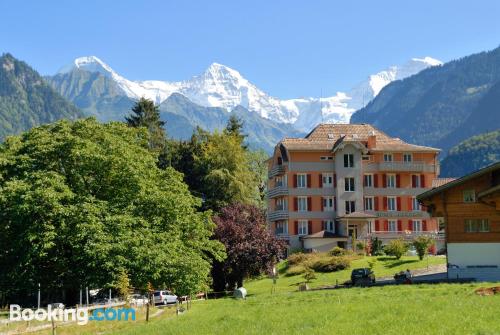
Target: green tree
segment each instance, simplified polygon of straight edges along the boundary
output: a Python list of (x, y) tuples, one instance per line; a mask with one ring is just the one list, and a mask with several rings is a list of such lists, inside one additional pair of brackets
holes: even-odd
[(212, 260), (222, 260), (225, 255), (223, 245), (212, 239), (214, 226), (210, 212), (199, 212), (200, 199), (192, 196), (179, 173), (171, 168), (161, 170), (156, 166), (157, 156), (149, 149), (147, 129), (128, 127), (122, 123), (101, 124), (92, 118), (73, 122), (63, 121), (33, 129), (23, 135), (8, 138), (0, 147), (0, 262), (0, 287), (7, 287), (9, 297), (20, 301), (36, 288), (38, 282), (44, 283), (47, 291), (59, 293), (54, 300), (63, 296), (76, 299), (79, 287), (101, 288), (111, 286), (118, 282), (122, 271), (126, 271), (131, 285), (145, 288), (148, 282), (157, 288), (164, 283), (180, 294), (192, 293), (207, 287)]
[(204, 199), (203, 208), (218, 211), (223, 207), (235, 202), (257, 205), (261, 203), (261, 196), (259, 187), (261, 183), (260, 172), (253, 168), (249, 151), (242, 145), (241, 138), (225, 131), (210, 133), (198, 128), (188, 142), (169, 142), (169, 150), (172, 167), (184, 174), (184, 179), (194, 194)]
[(236, 137), (239, 141), (240, 145), (242, 145), (244, 148), (248, 148), (243, 144), (246, 137), (246, 136), (242, 131), (243, 127), (243, 123), (241, 119), (237, 116), (233, 114), (231, 114), (231, 115), (224, 130), (224, 134), (225, 134)]
[(153, 101), (143, 97), (132, 107), (132, 114), (125, 117), (127, 124), (131, 127), (145, 127), (148, 131), (150, 135), (149, 144), (150, 149), (155, 150), (162, 151), (165, 146), (166, 137), (164, 128), (165, 124), (160, 118), (159, 106), (155, 105)]
[(403, 239), (397, 239), (395, 240), (391, 240), (384, 248), (384, 250), (387, 255), (393, 256), (398, 260), (406, 253), (408, 249), (408, 246)]
[(434, 240), (429, 236), (426, 235), (422, 235), (415, 238), (412, 243), (416, 250), (420, 260), (423, 260), (424, 256), (428, 253), (428, 249), (434, 244)]

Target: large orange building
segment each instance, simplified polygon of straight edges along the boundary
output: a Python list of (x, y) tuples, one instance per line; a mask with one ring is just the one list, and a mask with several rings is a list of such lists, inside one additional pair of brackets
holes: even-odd
[(439, 173), (438, 153), (439, 149), (409, 144), (397, 138), (392, 138), (369, 124), (320, 124), (304, 138), (285, 138), (276, 145), (273, 156), (268, 160), (268, 220), (270, 227), (275, 234), (289, 241), (290, 248), (324, 251), (336, 246), (351, 247), (352, 239), (367, 241), (373, 236), (385, 241), (396, 238), (411, 239), (419, 234), (432, 234), (439, 238), (437, 221), (421, 208), (416, 196), (431, 188)]

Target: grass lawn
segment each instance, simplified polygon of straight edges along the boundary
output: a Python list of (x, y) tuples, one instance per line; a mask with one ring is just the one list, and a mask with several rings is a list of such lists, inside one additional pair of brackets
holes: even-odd
[[(277, 282), (276, 293), (270, 294), (272, 281), (267, 278), (245, 282), (249, 295), (245, 301), (229, 298), (193, 302), (192, 309), (183, 315), (177, 317), (171, 313), (165, 313), (154, 318), (147, 325), (141, 316), (136, 322), (93, 322), (86, 326), (65, 326), (57, 329), (59, 334), (243, 334), (500, 334), (500, 323), (498, 315), (500, 308), (500, 296), (478, 296), (473, 292), (477, 287), (499, 285), (481, 283), (465, 284), (409, 285), (297, 292), (297, 284), (304, 280), (300, 276), (288, 277), (281, 275)], [(391, 275), (400, 270), (426, 268), (427, 261), (420, 262), (416, 257), (405, 257), (399, 261), (380, 257), (374, 271), (378, 277)], [(350, 269), (335, 273), (321, 274), (310, 286), (321, 286), (349, 279)], [(367, 266), (368, 258), (353, 261), (352, 268)], [(429, 265), (444, 264), (444, 258), (430, 257)]]

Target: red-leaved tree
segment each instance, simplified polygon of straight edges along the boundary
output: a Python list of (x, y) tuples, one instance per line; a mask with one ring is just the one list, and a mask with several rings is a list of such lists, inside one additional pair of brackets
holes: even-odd
[(263, 210), (255, 206), (238, 203), (234, 203), (223, 208), (218, 215), (213, 218), (217, 226), (215, 230), (215, 238), (224, 244), (226, 248), (227, 257), (224, 262), (218, 262), (214, 263), (212, 272), (214, 283), (213, 281), (215, 291), (221, 291), (225, 289), (231, 289), (242, 286), (244, 278), (255, 276), (270, 270), (276, 261), (283, 257), (286, 247), (286, 243), (282, 240), (276, 238), (266, 226), (265, 214)]

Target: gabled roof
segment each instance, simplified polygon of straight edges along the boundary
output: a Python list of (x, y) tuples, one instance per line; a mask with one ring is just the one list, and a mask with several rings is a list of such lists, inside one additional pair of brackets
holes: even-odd
[(430, 147), (415, 145), (407, 143), (400, 139), (391, 137), (369, 124), (321, 124), (316, 127), (308, 134), (303, 138), (285, 138), (279, 143), (285, 146), (287, 150), (296, 151), (330, 151), (334, 149), (335, 144), (344, 143), (357, 143), (360, 145), (365, 145), (369, 136), (376, 136), (376, 145), (369, 151), (380, 151), (439, 152), (439, 149)]
[(486, 167), (464, 176), (447, 183), (439, 187), (432, 189), (417, 196), (417, 200), (423, 200), (440, 193), (451, 188), (462, 184), (468, 181), (481, 176), (487, 173), (500, 169), (500, 161), (490, 165)]
[(456, 180), (456, 178), (436, 178), (432, 180), (432, 184), (431, 187), (434, 188), (439, 187), (452, 181)]

